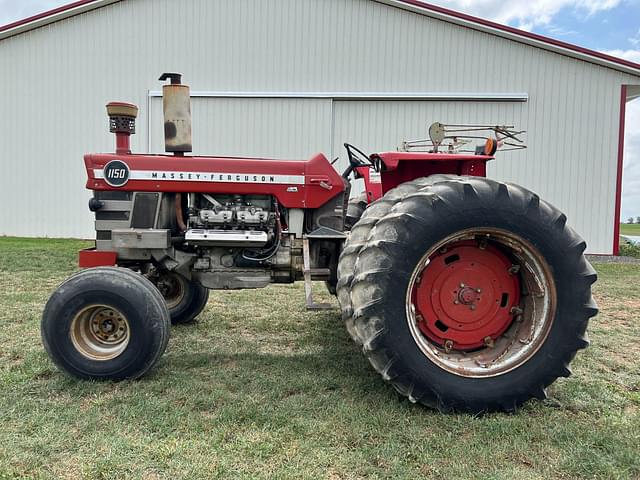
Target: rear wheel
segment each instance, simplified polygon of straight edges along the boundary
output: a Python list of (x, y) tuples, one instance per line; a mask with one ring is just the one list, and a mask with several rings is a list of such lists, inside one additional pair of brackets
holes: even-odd
[(163, 300), (153, 284), (141, 275), (122, 268), (100, 267), (79, 272), (60, 285), (50, 298), (43, 313), (41, 328), (43, 343), (49, 355), (56, 365), (69, 374), (81, 379), (116, 380), (140, 377), (153, 367), (164, 351), (168, 342), (170, 326), (169, 315)]
[(181, 275), (174, 272), (164, 272), (153, 278), (153, 281), (165, 300), (171, 319), (171, 323), (176, 324), (183, 324), (193, 322), (206, 306), (209, 296), (209, 290), (198, 283), (187, 279)]
[(379, 220), (388, 214), (395, 205), (409, 195), (418, 191), (426, 186), (451, 178), (451, 175), (435, 175), (425, 178), (419, 178), (401, 185), (391, 190), (381, 198), (372, 203), (363, 213), (360, 218), (351, 229), (350, 235), (340, 256), (337, 273), (338, 279), (336, 291), (345, 325), (352, 338), (356, 343), (360, 344), (361, 340), (354, 330), (350, 290), (354, 274), (356, 261), (361, 250), (364, 246), (372, 229)]
[[(363, 192), (356, 197), (350, 198), (347, 207), (345, 218), (345, 231), (350, 231), (355, 224), (359, 221), (368, 206), (368, 201), (366, 192)], [(326, 287), (331, 295), (337, 296), (338, 276), (335, 270), (331, 279), (325, 282)]]
[(368, 201), (366, 191), (356, 197), (349, 199), (345, 219), (345, 230), (350, 230), (359, 220), (368, 206)]
[(586, 331), (588, 319), (598, 313), (589, 288), (597, 277), (584, 257), (585, 244), (566, 224), (565, 216), (534, 194), (522, 188), (485, 179), (460, 177), (436, 183), (404, 198), (376, 223), (358, 255), (350, 288), (353, 331), (373, 366), (401, 393), (411, 400), (442, 409), (477, 412), (499, 410), (512, 411), (531, 397), (544, 398), (546, 387), (556, 379), (571, 374), (568, 366), (577, 351), (587, 346)]

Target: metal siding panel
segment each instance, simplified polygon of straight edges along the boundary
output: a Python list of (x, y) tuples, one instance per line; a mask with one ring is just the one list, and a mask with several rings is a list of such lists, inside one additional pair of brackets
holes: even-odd
[[(335, 101), (335, 116), (334, 151), (342, 151), (342, 144), (346, 141), (362, 147), (366, 152), (396, 150), (404, 140), (426, 138), (429, 125), (436, 120), (445, 123), (459, 123), (461, 119), (470, 123), (500, 123), (520, 120), (526, 112), (527, 105), (523, 103), (498, 104), (490, 102), (457, 102), (407, 101)], [(507, 162), (518, 153), (505, 152), (500, 161)], [(347, 162), (346, 158), (340, 158), (339, 169), (346, 167)]]
[[(242, 156), (274, 157), (288, 159), (301, 159), (308, 158), (320, 151), (330, 152), (331, 124), (331, 99), (269, 99), (237, 98), (193, 98), (192, 103), (192, 119), (194, 154), (213, 154), (227, 156), (237, 155)], [(152, 98), (152, 152), (164, 153), (162, 102), (160, 98)]]
[[(349, 103), (336, 116), (336, 129), (330, 146), (331, 114), (324, 101), (238, 101), (194, 103), (194, 141), (199, 152), (245, 153), (301, 158), (320, 148), (339, 153), (338, 147), (344, 140), (385, 149), (395, 148), (399, 139), (424, 135), (427, 123), (435, 120), (511, 122), (528, 129), (529, 151), (503, 155), (489, 168), (492, 176), (525, 184), (566, 211), (572, 224), (588, 239), (590, 251), (610, 254), (615, 191), (618, 95), (620, 83), (639, 83), (637, 78), (549, 52), (367, 0), (193, 0), (177, 4), (170, 0), (128, 0), (0, 41), (0, 64), (14, 75), (3, 77), (0, 111), (12, 114), (0, 116), (0, 131), (5, 132), (1, 163), (13, 173), (2, 177), (0, 200), (4, 205), (20, 205), (19, 210), (3, 208), (0, 214), (0, 234), (93, 237), (91, 216), (87, 209), (82, 154), (88, 151), (111, 151), (113, 140), (107, 131), (104, 103), (116, 99), (140, 104), (139, 133), (131, 140), (135, 151), (145, 151), (148, 143), (147, 90), (158, 90), (157, 75), (168, 70), (181, 71), (194, 90), (226, 91), (479, 92), (529, 92), (528, 105), (437, 102), (426, 107), (421, 102)], [(219, 110), (225, 109), (234, 121), (226, 126)], [(154, 116), (153, 129), (161, 128)]]

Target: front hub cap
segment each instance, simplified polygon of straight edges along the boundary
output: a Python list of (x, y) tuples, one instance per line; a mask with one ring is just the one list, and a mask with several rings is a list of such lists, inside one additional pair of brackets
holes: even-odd
[(455, 243), (435, 254), (423, 271), (415, 287), (414, 299), (421, 332), (428, 338), (437, 344), (444, 345), (447, 340), (451, 340), (450, 347), (460, 350), (473, 350), (500, 336), (509, 326), (514, 318), (510, 308), (520, 303), (520, 277), (508, 273), (513, 263), (499, 250), (493, 246), (480, 247), (477, 242), (469, 241)]
[(73, 319), (71, 324), (70, 335), (74, 347), (85, 357), (93, 360), (102, 361), (110, 360), (120, 355), (127, 347), (130, 337), (130, 330), (127, 318), (117, 309), (103, 305), (95, 305), (86, 308), (79, 312)]
[(483, 377), (496, 376), (512, 370), (523, 364), (540, 349), (547, 337), (553, 323), (556, 307), (556, 287), (549, 266), (535, 246), (513, 233), (498, 229), (484, 228), (465, 230), (447, 237), (427, 251), (412, 273), (406, 295), (407, 320), (410, 331), (417, 345), (429, 360), (449, 372), (466, 377)]

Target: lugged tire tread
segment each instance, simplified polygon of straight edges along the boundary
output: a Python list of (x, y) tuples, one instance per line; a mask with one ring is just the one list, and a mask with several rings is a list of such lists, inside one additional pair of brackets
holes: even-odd
[(353, 225), (350, 236), (340, 256), (338, 267), (338, 281), (336, 290), (343, 319), (352, 338), (357, 344), (362, 345), (364, 340), (359, 338), (354, 330), (352, 316), (353, 312), (350, 299), (350, 291), (356, 261), (361, 250), (364, 246), (369, 235), (374, 226), (392, 210), (393, 206), (410, 194), (417, 192), (424, 187), (440, 181), (451, 179), (452, 175), (435, 175), (430, 177), (420, 178), (403, 184), (391, 190), (383, 197), (372, 203), (364, 212), (359, 220)]
[[(546, 387), (559, 377), (568, 377), (571, 373), (569, 366), (577, 351), (587, 347), (589, 343), (586, 333), (588, 320), (597, 314), (598, 310), (589, 288), (597, 280), (597, 275), (583, 255), (587, 245), (567, 224), (566, 216), (535, 194), (517, 185), (497, 182), (483, 178), (440, 176), (445, 177), (431, 182), (416, 182), (409, 187), (393, 191), (378, 201), (389, 207), (387, 214), (366, 218), (366, 211), (362, 219), (368, 231), (367, 241), (347, 246), (340, 261), (353, 270), (340, 276), (339, 287), (342, 291), (341, 305), (343, 316), (350, 334), (357, 343), (366, 346), (363, 350), (373, 367), (401, 394), (423, 404), (446, 412), (463, 410), (478, 413), (489, 410), (513, 411), (531, 397), (541, 399), (546, 399)], [(575, 313), (581, 317), (574, 321), (575, 331), (574, 341), (563, 350), (546, 371), (541, 373), (537, 384), (525, 392), (518, 392), (491, 405), (478, 405), (471, 402), (462, 404), (449, 402), (428, 386), (420, 395), (414, 395), (414, 380), (410, 371), (405, 371), (395, 356), (402, 352), (391, 353), (385, 345), (383, 335), (385, 329), (377, 329), (374, 337), (362, 335), (368, 331), (368, 323), (374, 318), (380, 320), (385, 296), (376, 287), (376, 281), (390, 270), (378, 266), (394, 260), (387, 250), (403, 242), (377, 239), (385, 224), (395, 225), (400, 230), (408, 228), (406, 224), (400, 225), (401, 220), (407, 221), (407, 214), (403, 213), (403, 204), (417, 201), (423, 203), (427, 197), (432, 210), (445, 206), (454, 209), (466, 200), (491, 195), (496, 199), (509, 202), (509, 206), (518, 212), (539, 217), (544, 211), (547, 218), (555, 218), (552, 225), (567, 241), (568, 249), (571, 254), (569, 261), (582, 280), (585, 301), (580, 311)], [(429, 211), (415, 210), (414, 221), (428, 222)], [(368, 299), (360, 298), (359, 290), (368, 292)], [(369, 265), (371, 258), (375, 258), (375, 265)], [(343, 302), (346, 295), (348, 302)]]

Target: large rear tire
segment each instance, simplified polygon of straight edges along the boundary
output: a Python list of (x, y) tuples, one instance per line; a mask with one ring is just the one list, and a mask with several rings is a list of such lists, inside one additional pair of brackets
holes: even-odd
[(358, 221), (353, 225), (348, 239), (340, 256), (337, 273), (338, 279), (336, 291), (340, 306), (343, 320), (350, 335), (356, 343), (361, 344), (361, 340), (354, 330), (350, 292), (356, 261), (361, 250), (364, 246), (372, 229), (378, 221), (390, 212), (393, 207), (407, 196), (418, 191), (426, 186), (451, 178), (451, 175), (435, 175), (425, 178), (419, 178), (401, 185), (391, 190), (381, 198), (372, 203), (362, 214)]
[(368, 201), (366, 192), (362, 192), (362, 193), (355, 197), (349, 199), (349, 200), (345, 217), (345, 230), (350, 230), (360, 219), (368, 206)]
[(365, 244), (358, 253), (349, 292), (352, 309), (351, 330), (374, 368), (402, 394), (411, 400), (446, 411), (512, 411), (530, 398), (545, 398), (545, 388), (558, 378), (570, 375), (569, 364), (578, 350), (587, 347), (586, 329), (589, 318), (598, 313), (590, 291), (597, 276), (583, 255), (586, 245), (575, 232), (566, 225), (566, 216), (536, 195), (520, 187), (481, 178), (458, 177), (441, 181), (404, 197), (370, 228)]
[(63, 282), (52, 294), (45, 307), (42, 318), (41, 330), (44, 347), (55, 364), (69, 375), (82, 379), (109, 380), (134, 379), (141, 377), (153, 367), (164, 352), (169, 339), (170, 325), (169, 315), (163, 299), (153, 284), (143, 276), (123, 268), (101, 267), (81, 271)]
[[(368, 206), (368, 201), (366, 192), (363, 192), (355, 197), (349, 199), (346, 212), (344, 226), (345, 226), (344, 231), (350, 231), (355, 224), (359, 221)], [(337, 296), (337, 289), (338, 277), (337, 272), (333, 274), (331, 279), (325, 282), (326, 287), (331, 295)]]

